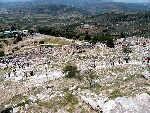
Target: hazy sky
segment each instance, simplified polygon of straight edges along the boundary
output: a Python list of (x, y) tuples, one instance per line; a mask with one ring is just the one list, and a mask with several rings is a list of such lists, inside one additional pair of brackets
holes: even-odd
[(30, 1), (28, 0), (4, 0), (7, 1)]
[(150, 2), (150, 0), (115, 0), (114, 1), (119, 2), (123, 2), (136, 3), (149, 2)]
[[(150, 0), (113, 0), (111, 1), (118, 2), (123, 2), (134, 3), (138, 3), (145, 2), (143, 3), (147, 2), (150, 2)], [(10, 2), (17, 1), (31, 1), (29, 0), (0, 0), (1, 1), (6, 1), (4, 2), (8, 1)]]

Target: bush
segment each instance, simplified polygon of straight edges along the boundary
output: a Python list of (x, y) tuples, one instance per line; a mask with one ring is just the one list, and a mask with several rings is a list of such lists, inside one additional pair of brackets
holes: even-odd
[(110, 94), (109, 98), (112, 99), (114, 99), (118, 97), (122, 97), (124, 95), (119, 91), (121, 90), (115, 90)]
[(7, 45), (9, 44), (8, 40), (4, 40), (3, 42)]
[(63, 69), (63, 73), (66, 75), (64, 76), (68, 78), (77, 77), (79, 74), (79, 72), (76, 65), (72, 63), (67, 63)]
[(87, 70), (84, 74), (86, 75), (84, 76), (89, 84), (90, 88), (93, 87), (94, 79), (98, 78), (97, 77), (96, 72), (93, 70)]
[(34, 40), (34, 44), (37, 44), (39, 42), (35, 41)]
[(0, 57), (6, 56), (5, 55), (4, 51), (0, 51)]
[(108, 38), (106, 43), (107, 47), (114, 48), (114, 42), (112, 38)]
[(3, 46), (4, 45), (0, 44), (0, 48), (3, 48)]
[(16, 38), (13, 42), (15, 44), (20, 41), (22, 41), (22, 37), (20, 35), (17, 37)]
[(97, 35), (93, 37), (90, 41), (90, 42), (94, 44), (99, 43), (97, 42), (103, 43), (107, 45), (107, 47), (114, 48), (114, 41), (112, 37), (108, 35), (98, 34)]
[(8, 108), (4, 109), (6, 110), (1, 111), (1, 113), (12, 113), (13, 109), (12, 107)]
[(13, 44), (16, 44), (17, 42), (17, 40), (15, 40), (14, 39)]
[(44, 41), (40, 41), (39, 44), (44, 44)]
[(20, 35), (16, 38), (17, 42), (22, 41), (22, 37)]
[(19, 49), (19, 47), (17, 47), (13, 48), (14, 51), (18, 51)]
[(123, 47), (123, 53), (127, 54), (132, 53), (132, 52), (131, 48), (127, 47)]

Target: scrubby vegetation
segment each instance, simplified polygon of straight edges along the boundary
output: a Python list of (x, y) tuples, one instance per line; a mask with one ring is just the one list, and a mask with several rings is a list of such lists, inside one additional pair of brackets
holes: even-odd
[(71, 64), (70, 62), (66, 64), (63, 69), (63, 73), (65, 74), (65, 77), (69, 78), (73, 78), (74, 76), (74, 78), (78, 76), (79, 76), (79, 71), (76, 65), (72, 63)]
[(22, 36), (20, 35), (18, 35), (14, 41), (13, 43), (15, 44), (20, 41), (22, 41)]
[(113, 48), (114, 46), (114, 40), (112, 36), (108, 34), (104, 34), (102, 33), (94, 35), (94, 34), (92, 35), (87, 32), (80, 34), (72, 30), (66, 31), (68, 30), (58, 30), (53, 28), (47, 27), (40, 27), (38, 31), (42, 34), (50, 35), (55, 36), (62, 36), (70, 39), (74, 38), (73, 39), (85, 40), (90, 42), (91, 43), (95, 44), (99, 42), (102, 43), (106, 44), (108, 47)]
[(5, 55), (4, 51), (0, 50), (0, 57), (6, 56)]

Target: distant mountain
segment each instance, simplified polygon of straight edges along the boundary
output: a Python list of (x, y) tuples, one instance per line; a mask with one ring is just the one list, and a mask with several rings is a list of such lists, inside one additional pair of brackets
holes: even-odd
[[(41, 5), (44, 11), (44, 7), (45, 5), (45, 9), (50, 8), (51, 11), (53, 9), (58, 10), (53, 7), (62, 7), (60, 6), (72, 7), (71, 9), (72, 11), (72, 8), (76, 8), (80, 11), (85, 12), (90, 14), (110, 12), (111, 11), (149, 11), (150, 9), (150, 4), (148, 3), (129, 3), (113, 2), (111, 2), (115, 0), (32, 0), (28, 1), (27, 3), (27, 1), (23, 3), (19, 2), (5, 3), (0, 3), (0, 8), (4, 8), (3, 7), (12, 9), (13, 8), (33, 8), (31, 9), (36, 8), (33, 10), (38, 10), (39, 6), (41, 7)], [(50, 5), (54, 8), (48, 7), (47, 7), (47, 5)], [(59, 8), (60, 13), (61, 12), (61, 8)], [(16, 1), (20, 1), (22, 0), (18, 0)]]
[(58, 4), (56, 5), (60, 4), (58, 5), (62, 4), (60, 5), (66, 5), (78, 7), (83, 7), (92, 5), (97, 4), (106, 3), (113, 2), (113, 0), (37, 0), (39, 1), (35, 0), (30, 0), (34, 3), (38, 3), (42, 4), (40, 3), (45, 4)]
[(89, 11), (93, 13), (103, 13), (113, 11), (149, 11), (150, 9), (150, 4), (135, 3), (126, 3), (112, 2), (105, 2), (97, 4), (92, 4), (88, 6), (85, 6), (84, 8)]
[(35, 0), (33, 0), (31, 1), (35, 4), (50, 4), (65, 5), (72, 6), (84, 9), (91, 12), (92, 13), (96, 13), (94, 12), (99, 13), (108, 12), (113, 10), (126, 11), (137, 11), (150, 10), (150, 4), (142, 3), (126, 3), (116, 2), (112, 2), (115, 0), (37, 0), (39, 1)]
[(37, 0), (39, 1), (35, 0), (30, 0), (33, 2), (47, 3), (55, 4), (59, 4), (70, 5), (79, 5), (92, 4), (99, 3), (108, 2), (112, 2), (112, 0)]

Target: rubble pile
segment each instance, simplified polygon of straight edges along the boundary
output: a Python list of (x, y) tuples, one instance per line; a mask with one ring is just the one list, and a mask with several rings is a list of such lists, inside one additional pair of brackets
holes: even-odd
[[(38, 108), (42, 112), (58, 112), (62, 111), (66, 112), (89, 112), (96, 113), (94, 112), (113, 113), (146, 113), (150, 112), (149, 110), (150, 98), (148, 94), (150, 93), (149, 83), (150, 75), (149, 67), (150, 63), (150, 58), (149, 54), (150, 50), (150, 40), (142, 37), (141, 38), (135, 37), (130, 37), (126, 39), (120, 39), (116, 40), (115, 44), (115, 48), (109, 48), (104, 44), (98, 43), (94, 45), (87, 42), (75, 40), (75, 41), (63, 38), (64, 37), (56, 38), (62, 40), (67, 41), (67, 45), (62, 44), (61, 46), (52, 43), (46, 44), (40, 45), (42, 44), (33, 45), (37, 41), (49, 36), (40, 35), (35, 38), (31, 39), (29, 44), (24, 44), (26, 41), (21, 43), (28, 49), (24, 50), (25, 51), (19, 50), (10, 55), (0, 58), (0, 92), (2, 92), (0, 95), (0, 109), (5, 110), (10, 107), (13, 112), (38, 112)], [(76, 78), (68, 79), (63, 72), (63, 68), (69, 61), (75, 64), (80, 72), (81, 80), (77, 80)], [(86, 78), (89, 70), (94, 71), (96, 75), (91, 79), (93, 85), (88, 85), (91, 83)], [(73, 98), (76, 103), (72, 102), (71, 98)], [(57, 104), (56, 106), (53, 105), (53, 101)], [(21, 104), (22, 100), (23, 100), (27, 100)], [(54, 98), (59, 101), (55, 102)], [(59, 109), (60, 105), (62, 107)], [(64, 96), (67, 94), (67, 97)]]

